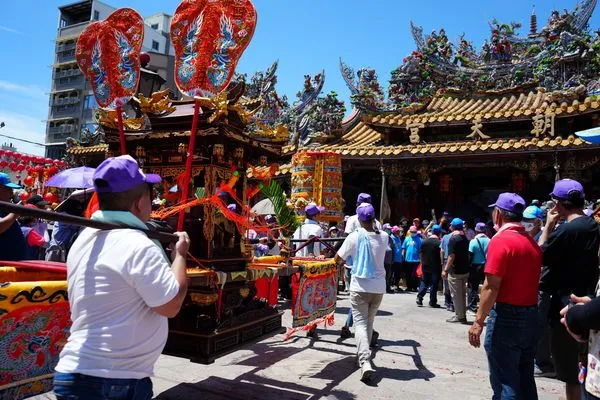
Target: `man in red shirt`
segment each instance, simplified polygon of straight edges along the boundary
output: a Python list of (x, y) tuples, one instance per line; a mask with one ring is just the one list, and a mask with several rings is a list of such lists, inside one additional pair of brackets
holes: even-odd
[(529, 236), (521, 222), (526, 203), (519, 195), (512, 193), (502, 193), (494, 205), (493, 220), (499, 230), (489, 243), (485, 272), (486, 278), (481, 293), (481, 303), (475, 321), (469, 331), (469, 342), (475, 347), (479, 347), (485, 319), (489, 314), (484, 346), (488, 359), (491, 386), (494, 393), (493, 400), (521, 398), (531, 400), (538, 399), (534, 375), (534, 358), (538, 333), (537, 316), (538, 287), (542, 263), (542, 252), (536, 242)]

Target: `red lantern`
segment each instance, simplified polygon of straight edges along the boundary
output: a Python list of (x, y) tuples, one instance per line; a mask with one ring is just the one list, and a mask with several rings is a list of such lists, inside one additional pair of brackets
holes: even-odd
[(48, 170), (48, 174), (51, 176), (57, 173), (58, 171), (58, 167), (55, 165), (51, 166)]
[(523, 193), (525, 189), (526, 184), (526, 180), (524, 174), (520, 173), (513, 173), (512, 176), (512, 188), (515, 193)]
[(34, 178), (31, 176), (27, 176), (23, 181), (23, 183), (27, 186), (33, 186), (34, 182)]
[(1, 160), (0, 163), (0, 167), (2, 168), (6, 168), (8, 166), (8, 162), (5, 160)]
[(21, 154), (17, 152), (15, 152), (13, 153), (13, 157), (15, 160), (19, 160), (21, 158)]
[(439, 189), (441, 193), (449, 193), (451, 188), (452, 181), (452, 177), (449, 175), (442, 175), (441, 177), (440, 175)]
[(44, 160), (45, 164), (51, 164), (53, 163), (53, 159), (49, 158), (47, 158)]
[(34, 170), (36, 171), (34, 172), (41, 173), (44, 171), (44, 167), (40, 165), (36, 166)]
[(16, 167), (17, 171), (21, 172), (21, 171), (25, 170), (25, 165), (22, 163), (18, 164)]
[(60, 160), (56, 159), (54, 161), (53, 159), (53, 164), (59, 166), (60, 166), (61, 162)]
[(25, 163), (29, 162), (31, 158), (29, 155), (25, 154), (23, 156), (22, 154), (21, 160)]
[(16, 171), (17, 164), (15, 163), (17, 162), (11, 161), (8, 165), (9, 169), (12, 171)]
[(49, 203), (53, 203), (54, 201), (53, 202), (55, 195), (53, 193), (49, 192), (47, 192), (44, 196), (44, 200)]
[(24, 204), (28, 199), (30, 195), (29, 192), (24, 191), (19, 194), (19, 197)]
[(38, 156), (35, 158), (35, 162), (39, 164), (45, 163), (44, 162), (44, 157)]
[(5, 155), (8, 159), (9, 158), (13, 156), (13, 152), (9, 150), (5, 151)]
[(0, 149), (0, 156), (3, 156), (5, 154), (5, 150), (4, 149)]
[(19, 174), (17, 174), (16, 177), (17, 180), (20, 180), (21, 179), (21, 175)]

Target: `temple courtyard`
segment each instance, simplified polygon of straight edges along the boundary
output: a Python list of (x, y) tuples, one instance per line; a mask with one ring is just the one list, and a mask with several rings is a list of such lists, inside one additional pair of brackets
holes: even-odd
[[(380, 333), (379, 346), (375, 353), (374, 362), (377, 372), (372, 383), (367, 385), (359, 380), (360, 375), (355, 359), (354, 338), (340, 340), (339, 331), (344, 322), (349, 305), (346, 293), (342, 293), (339, 299), (334, 327), (318, 328), (319, 340), (309, 339), (302, 332), (284, 343), (280, 334), (244, 346), (240, 349), (218, 359), (211, 365), (194, 364), (185, 359), (161, 355), (156, 368), (156, 376), (153, 380), (156, 399), (171, 400), (204, 399), (208, 400), (227, 399), (243, 400), (260, 399), (292, 400), (313, 399), (450, 399), (475, 400), (491, 398), (485, 354), (484, 350), (471, 348), (467, 341), (468, 326), (445, 323), (451, 314), (443, 309), (416, 306), (414, 294), (393, 294), (385, 296), (375, 324)], [(544, 400), (559, 400), (562, 394), (562, 384), (554, 379), (537, 379), (539, 399)], [(291, 326), (291, 316), (288, 308), (284, 316), (284, 325)], [(33, 399), (53, 399), (53, 395), (42, 395)]]

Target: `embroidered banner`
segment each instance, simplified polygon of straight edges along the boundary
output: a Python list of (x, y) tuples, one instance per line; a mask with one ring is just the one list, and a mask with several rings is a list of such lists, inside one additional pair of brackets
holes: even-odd
[(0, 274), (0, 399), (22, 399), (51, 390), (53, 373), (63, 346), (68, 336), (71, 323), (67, 298), (67, 281), (5, 282), (1, 282), (3, 276)]
[(334, 260), (313, 262), (315, 261), (295, 260), (294, 264), (300, 266), (300, 271), (292, 280), (292, 318), (293, 316), (292, 328), (286, 333), (285, 340), (298, 331), (307, 331), (311, 329), (319, 323), (324, 323), (329, 325), (333, 325), (333, 315), (335, 310), (337, 294), (337, 267)]

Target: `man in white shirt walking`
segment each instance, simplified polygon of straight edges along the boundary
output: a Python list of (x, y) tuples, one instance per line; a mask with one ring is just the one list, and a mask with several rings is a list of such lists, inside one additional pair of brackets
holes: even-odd
[[(317, 220), (317, 217), (325, 208), (312, 203), (305, 207), (305, 212), (306, 218), (304, 222), (293, 234), (293, 239), (306, 241), (314, 237), (321, 238), (323, 237), (323, 230)], [(296, 251), (296, 256), (303, 257), (307, 257), (311, 255), (318, 257), (320, 254), (321, 244), (318, 242), (314, 242)], [(304, 243), (296, 243), (297, 248), (301, 247)]]
[(374, 228), (375, 212), (373, 206), (367, 202), (357, 206), (357, 214), (361, 227), (347, 237), (334, 259), (339, 263), (351, 257), (353, 258), (352, 275), (350, 286), (350, 300), (354, 319), (358, 361), (361, 368), (361, 380), (368, 382), (371, 378), (374, 371), (371, 361), (370, 345), (373, 333), (373, 325), (376, 314), (386, 289), (384, 261), (388, 244), (389, 236), (384, 232)]
[(153, 375), (154, 365), (166, 343), (168, 332), (167, 318), (174, 317), (179, 311), (187, 292), (186, 257), (189, 246), (189, 239), (186, 233), (177, 233), (179, 239), (172, 252), (172, 265), (160, 245), (148, 238), (144, 231), (148, 229), (145, 224), (150, 218), (152, 185), (162, 181), (158, 175), (144, 174), (130, 155), (106, 159), (97, 169), (94, 175), (94, 185), (99, 198), (100, 210), (93, 214), (92, 219), (124, 225), (128, 228), (107, 231), (87, 228), (83, 230), (73, 245), (67, 259), (68, 292), (72, 319), (71, 334), (61, 353), (54, 380), (54, 391), (57, 399), (125, 399), (144, 400), (152, 398), (152, 383), (149, 377)]

